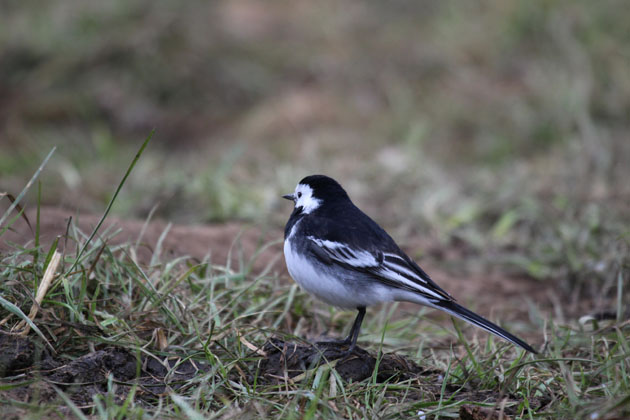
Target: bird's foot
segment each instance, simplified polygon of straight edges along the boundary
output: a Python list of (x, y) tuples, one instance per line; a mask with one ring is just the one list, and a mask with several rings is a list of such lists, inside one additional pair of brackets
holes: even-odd
[(321, 341), (315, 343), (315, 345), (321, 352), (323, 357), (329, 360), (335, 360), (339, 359), (338, 363), (342, 363), (349, 359), (355, 352), (357, 346), (352, 344), (351, 340), (346, 339), (342, 340), (338, 339), (337, 340)]
[(323, 347), (327, 348), (332, 347), (339, 347), (350, 346), (351, 342), (351, 340), (347, 339), (332, 339), (328, 340), (318, 341), (314, 345), (318, 347)]

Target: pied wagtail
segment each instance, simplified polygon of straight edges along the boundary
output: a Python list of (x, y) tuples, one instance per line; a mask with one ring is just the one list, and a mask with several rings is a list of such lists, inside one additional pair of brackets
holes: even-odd
[(325, 302), (338, 307), (358, 309), (358, 313), (348, 336), (342, 343), (348, 345), (348, 354), (353, 353), (367, 306), (387, 301), (402, 301), (411, 302), (435, 308), (462, 319), (517, 345), (530, 352), (537, 353), (530, 345), (489, 321), (456, 303), (454, 298), (434, 282), (394, 241), (380, 226), (353, 204), (346, 192), (336, 180), (323, 175), (310, 175), (299, 181), (294, 193), (282, 197), (294, 201), (294, 209), (285, 227), (284, 251), (287, 268), (293, 279), (306, 291)]

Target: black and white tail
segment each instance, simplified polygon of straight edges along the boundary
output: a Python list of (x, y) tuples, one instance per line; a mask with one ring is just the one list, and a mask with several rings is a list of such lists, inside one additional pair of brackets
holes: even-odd
[(456, 317), (469, 322), (495, 335), (515, 344), (532, 353), (536, 354), (538, 352), (522, 340), (511, 334), (500, 327), (460, 305), (452, 301), (440, 301), (433, 303), (437, 309), (440, 309)]

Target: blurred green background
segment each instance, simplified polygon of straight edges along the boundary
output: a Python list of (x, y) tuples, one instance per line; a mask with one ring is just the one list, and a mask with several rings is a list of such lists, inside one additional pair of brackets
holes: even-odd
[[(59, 148), (41, 176), (43, 204), (101, 214), (139, 145), (154, 127), (157, 132), (116, 203), (114, 214), (144, 219), (157, 203), (156, 216), (183, 224), (241, 220), (281, 227), (291, 211), (278, 195), (292, 190), (299, 179), (311, 173), (324, 173), (339, 179), (357, 203), (411, 248), (420, 238), (459, 252), (462, 261), (498, 263), (515, 273), (559, 281), (567, 289), (578, 284), (598, 292), (613, 284), (619, 267), (627, 266), (630, 210), (630, 9), (624, 1), (368, 1), (165, 1), (129, 0), (99, 1), (71, 0), (43, 2), (29, 0), (0, 2), (0, 190), (17, 194), (53, 146)], [(33, 190), (25, 205), (36, 202)]]

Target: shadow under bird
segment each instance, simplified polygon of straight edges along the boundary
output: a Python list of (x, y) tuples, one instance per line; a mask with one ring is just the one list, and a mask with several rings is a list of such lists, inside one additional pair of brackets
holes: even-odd
[(358, 313), (347, 338), (340, 342), (349, 346), (347, 354), (354, 351), (367, 306), (383, 302), (396, 301), (412, 302), (441, 310), (451, 315), (469, 322), (530, 352), (537, 353), (530, 345), (500, 327), (458, 304), (453, 297), (436, 284), (423, 269), (404, 253), (391, 237), (380, 226), (353, 204), (346, 192), (336, 180), (323, 175), (310, 175), (299, 181), (294, 193), (282, 196), (294, 202), (294, 209), (285, 227), (284, 251), (287, 268), (292, 278), (309, 293), (329, 304), (342, 308), (355, 308)]

